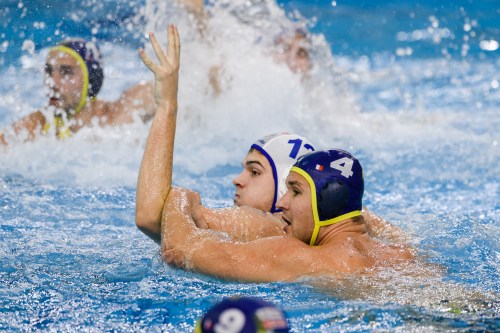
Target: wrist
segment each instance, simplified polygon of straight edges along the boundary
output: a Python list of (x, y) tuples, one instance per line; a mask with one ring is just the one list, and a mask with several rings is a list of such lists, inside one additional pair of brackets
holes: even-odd
[(166, 112), (176, 112), (177, 110), (177, 103), (167, 102), (169, 101), (164, 101), (158, 102), (158, 101), (156, 102), (157, 108), (157, 112), (165, 111)]

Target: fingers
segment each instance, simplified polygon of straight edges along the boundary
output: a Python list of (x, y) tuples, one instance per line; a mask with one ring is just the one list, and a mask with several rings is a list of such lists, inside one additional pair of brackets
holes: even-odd
[(167, 60), (154, 34), (153, 32), (149, 33), (151, 44), (158, 59), (162, 65), (165, 65), (167, 61)]
[(161, 67), (166, 68), (179, 68), (180, 50), (180, 39), (179, 34), (177, 28), (173, 25), (169, 25), (168, 30), (168, 44), (167, 53), (166, 57), (153, 32), (149, 33), (150, 42), (157, 57), (161, 65), (161, 66), (156, 65), (149, 57), (142, 48), (139, 50), (139, 54), (143, 62), (149, 69), (155, 73), (161, 69)]
[(169, 25), (168, 30), (168, 49), (167, 56), (168, 60), (172, 66), (177, 67), (179, 63), (180, 53), (180, 39), (179, 35), (178, 30), (175, 25)]
[(180, 38), (179, 33), (177, 27), (174, 26), (174, 37), (176, 48), (175, 47), (176, 53), (175, 55), (177, 60), (179, 63), (180, 55), (180, 49), (181, 47), (180, 42)]
[(144, 50), (145, 49), (140, 48), (139, 50), (139, 54), (143, 62), (148, 68), (150, 70), (154, 73), (157, 69), (157, 67), (154, 63), (149, 57)]

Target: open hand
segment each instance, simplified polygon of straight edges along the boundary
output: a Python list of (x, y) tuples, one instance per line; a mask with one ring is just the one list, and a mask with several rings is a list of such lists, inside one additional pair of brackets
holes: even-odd
[(180, 40), (177, 28), (173, 25), (168, 25), (168, 41), (167, 54), (165, 55), (155, 36), (152, 32), (149, 34), (152, 47), (160, 63), (156, 64), (152, 61), (142, 48), (139, 51), (140, 56), (144, 64), (154, 73), (155, 81), (154, 98), (157, 106), (165, 106), (169, 105), (172, 107), (177, 108), (177, 99), (178, 83), (180, 59)]

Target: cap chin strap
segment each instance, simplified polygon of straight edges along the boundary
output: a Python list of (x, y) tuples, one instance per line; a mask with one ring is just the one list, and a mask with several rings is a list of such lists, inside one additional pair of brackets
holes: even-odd
[(321, 227), (326, 226), (340, 222), (346, 219), (351, 218), (362, 215), (361, 211), (357, 210), (346, 213), (328, 220), (322, 221), (319, 220), (319, 215), (317, 205), (316, 187), (314, 182), (310, 175), (302, 169), (293, 165), (291, 172), (295, 172), (304, 177), (309, 184), (311, 193), (311, 203), (313, 215), (314, 223), (314, 227), (313, 231), (309, 245), (314, 247)]
[(201, 325), (202, 319), (199, 319), (196, 324), (195, 328), (194, 333), (202, 333), (202, 330)]
[(78, 114), (87, 102), (89, 82), (89, 75), (87, 66), (82, 57), (76, 51), (69, 47), (60, 45), (51, 49), (63, 52), (71, 56), (76, 59), (80, 66), (83, 76), (83, 87), (81, 93), (81, 97), (79, 103), (74, 111), (74, 115)]

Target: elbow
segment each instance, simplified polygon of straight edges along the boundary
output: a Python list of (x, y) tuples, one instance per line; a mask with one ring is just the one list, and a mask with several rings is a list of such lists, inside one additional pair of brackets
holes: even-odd
[(170, 265), (181, 268), (187, 268), (186, 261), (183, 253), (178, 247), (177, 250), (174, 246), (170, 245), (168, 241), (162, 241), (161, 248), (161, 255), (163, 262)]
[(157, 214), (154, 214), (147, 210), (137, 208), (136, 211), (135, 222), (137, 227), (142, 230), (143, 229), (147, 229), (151, 227), (153, 225), (160, 224), (161, 222), (161, 217), (157, 216)]
[(137, 208), (136, 211), (136, 218), (135, 220), (136, 226), (139, 230), (152, 239), (156, 242), (160, 244), (161, 238), (161, 215), (156, 214), (152, 214), (150, 210), (141, 209)]

